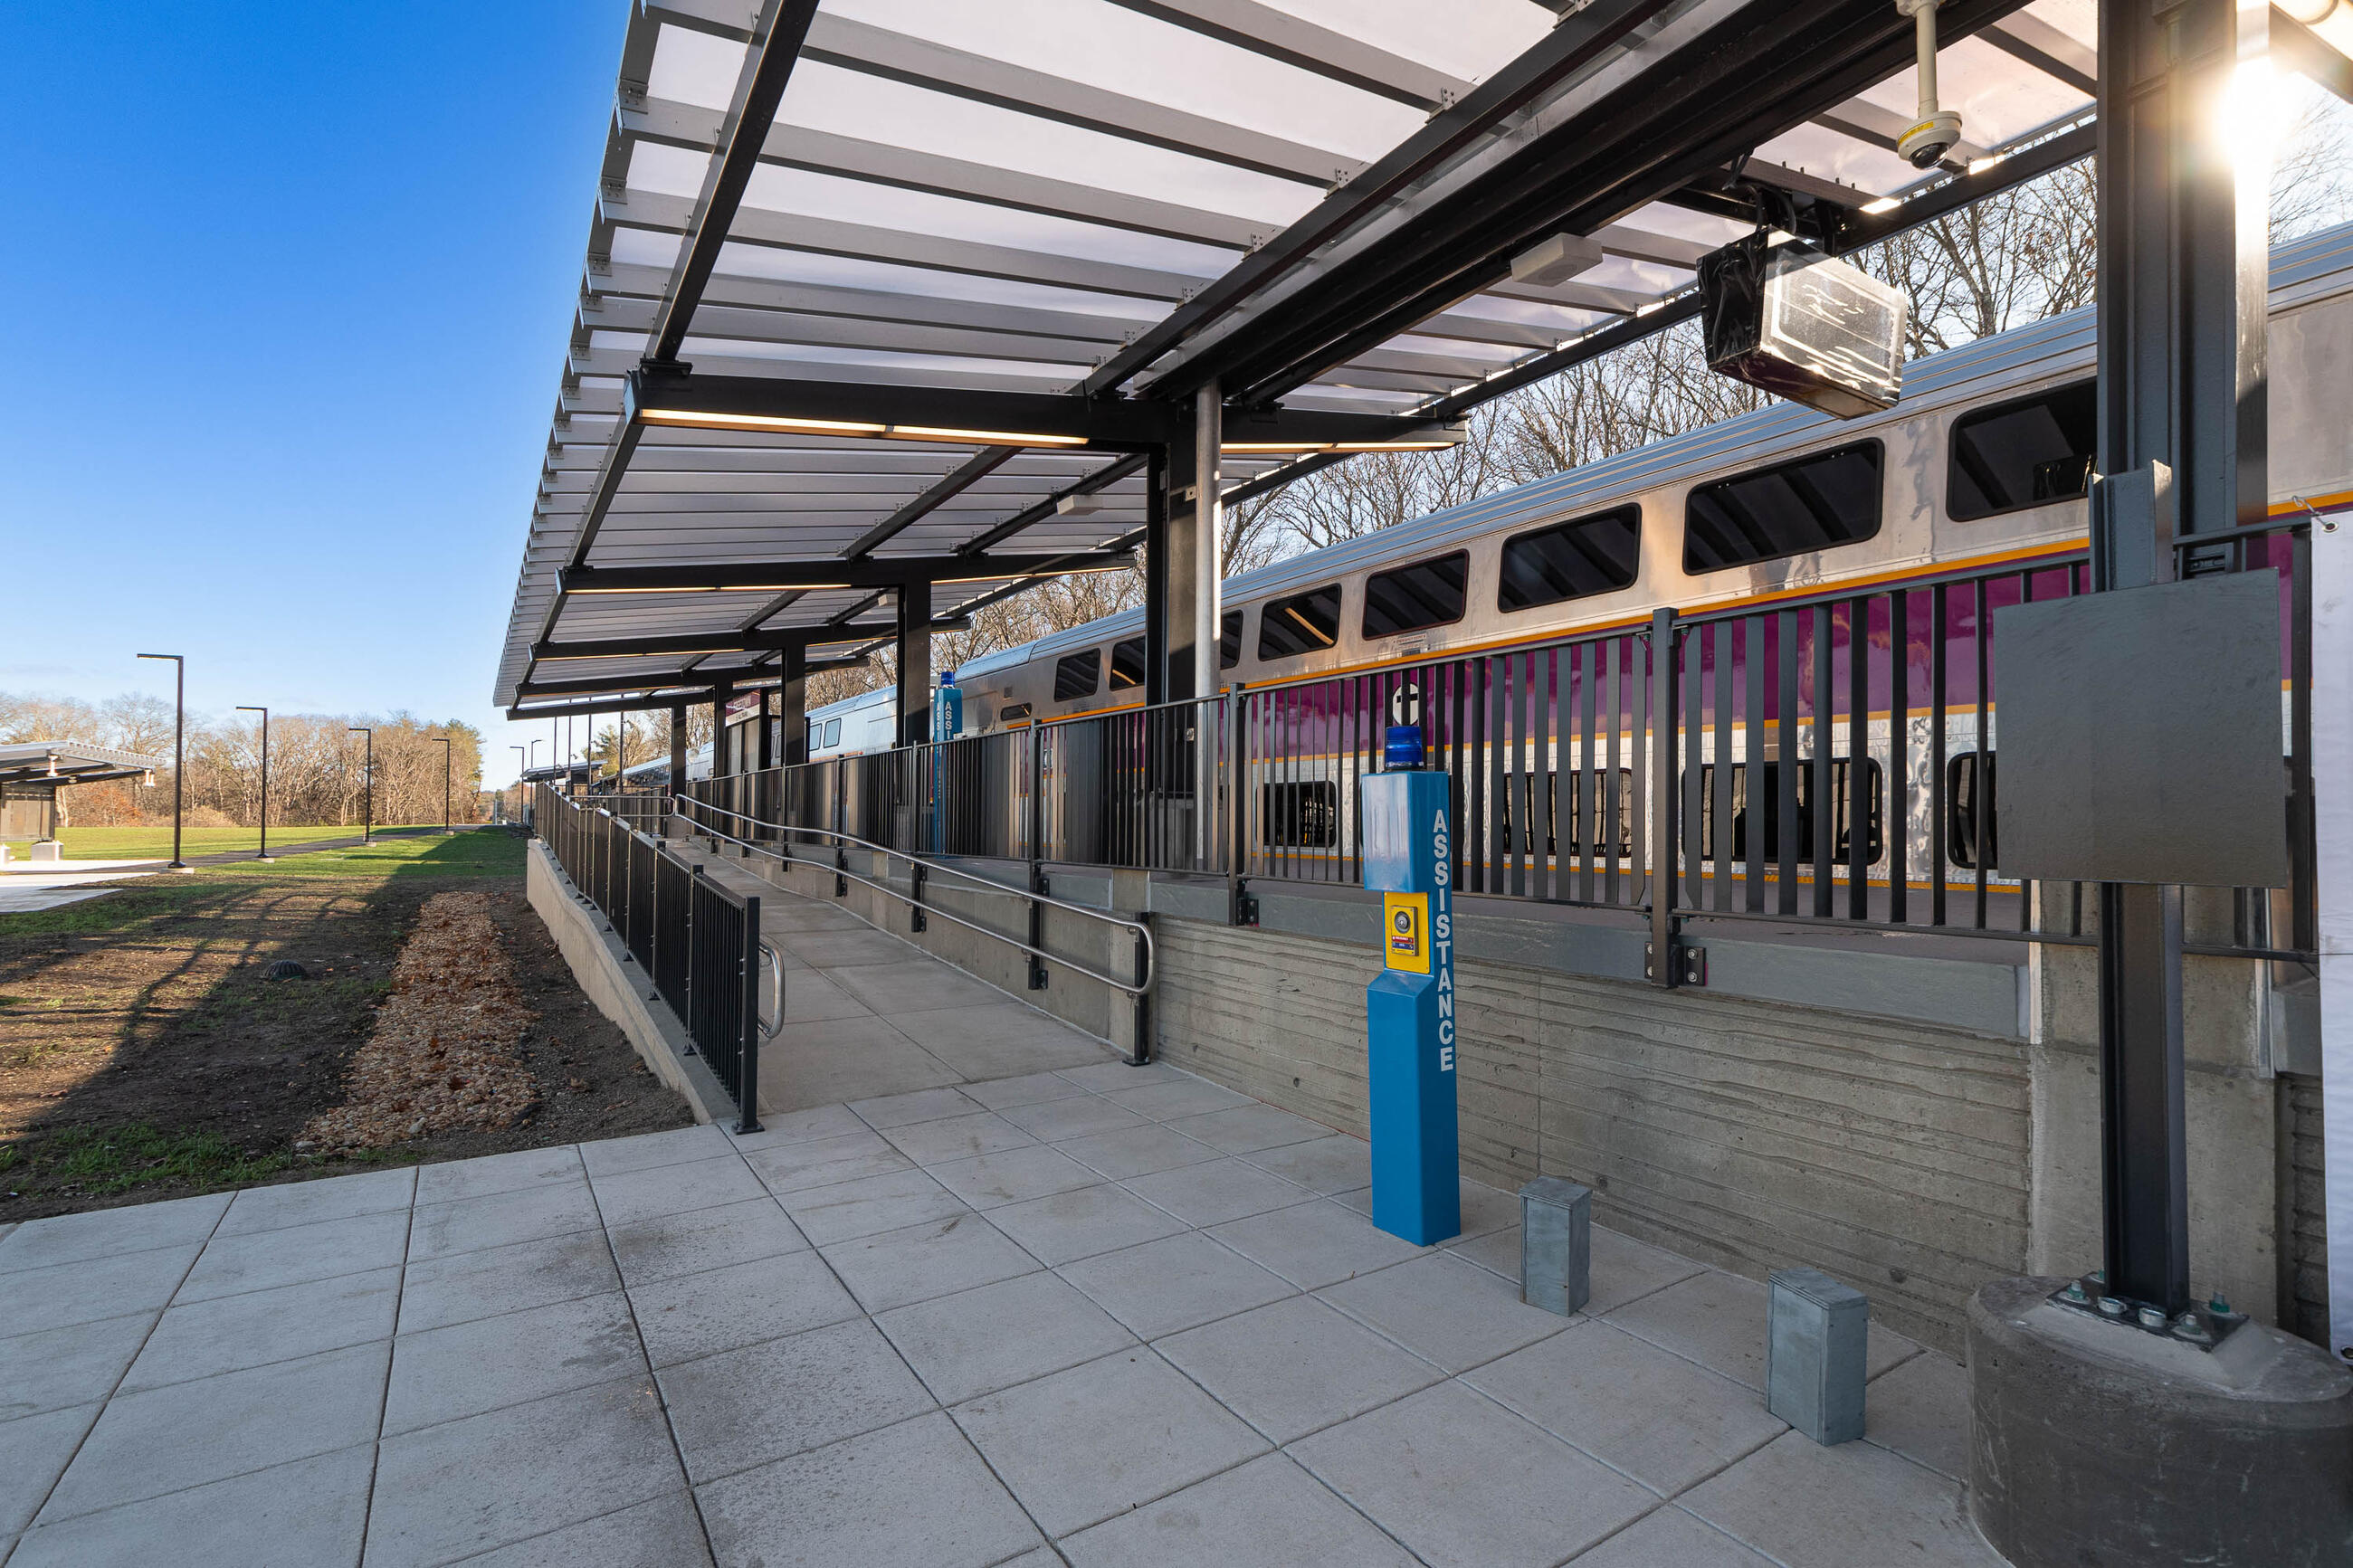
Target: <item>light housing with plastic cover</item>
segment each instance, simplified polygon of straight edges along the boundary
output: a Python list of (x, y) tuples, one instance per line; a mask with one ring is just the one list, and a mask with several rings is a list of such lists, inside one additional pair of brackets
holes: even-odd
[(1897, 400), (1908, 303), (1904, 294), (1802, 241), (1774, 238), (1761, 231), (1702, 258), (1698, 269), (1706, 362), (1713, 370), (1843, 419), (1891, 407)]

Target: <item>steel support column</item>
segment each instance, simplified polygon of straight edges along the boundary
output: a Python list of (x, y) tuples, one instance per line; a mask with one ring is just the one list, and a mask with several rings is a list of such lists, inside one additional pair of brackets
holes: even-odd
[(771, 692), (763, 688), (758, 696), (754, 766), (756, 770), (765, 772), (776, 764), (775, 738), (771, 717)]
[[(2264, 379), (2267, 171), (2232, 144), (2226, 118), (2233, 73), (2265, 49), (2268, 10), (2263, 0), (2101, 0), (2098, 332), (2099, 471), (2091, 543), (2095, 590), (2129, 589), (2175, 578), (2174, 534), (2220, 532), (2265, 514)], [(2179, 1313), (2189, 1300), (2181, 986), (2182, 911), (2179, 888), (2110, 883), (2100, 888), (2099, 1005), (2105, 1270), (2112, 1293)]]
[(688, 711), (684, 704), (673, 706), (670, 710), (669, 739), (669, 791), (676, 795), (681, 790), (685, 782), (688, 729)]
[(1145, 545), (1145, 704), (1156, 704), (1168, 700), (1168, 662), (1171, 639), (1169, 619), (1170, 562), (1168, 556), (1169, 536), (1168, 458), (1166, 448), (1155, 448), (1146, 458)]
[(912, 745), (928, 742), (931, 674), (931, 630), (933, 585), (929, 581), (905, 585), (897, 591), (897, 627), (895, 635), (898, 733), (900, 744)]
[(778, 723), (781, 743), (779, 757), (785, 766), (796, 765), (807, 761), (807, 654), (805, 649), (787, 650), (779, 659), (781, 679), (778, 690)]
[(725, 753), (727, 710), (733, 694), (732, 685), (724, 680), (715, 684), (712, 699), (712, 753), (709, 775), (715, 779), (729, 771)]

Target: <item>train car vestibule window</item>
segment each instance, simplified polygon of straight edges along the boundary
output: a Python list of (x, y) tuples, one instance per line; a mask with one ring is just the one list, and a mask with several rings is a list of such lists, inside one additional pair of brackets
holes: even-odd
[(1135, 637), (1114, 644), (1111, 651), (1110, 689), (1119, 690), (1141, 687), (1145, 684), (1146, 668), (1145, 638)]
[(1091, 697), (1097, 691), (1100, 684), (1101, 656), (1098, 650), (1089, 649), (1082, 652), (1064, 656), (1058, 660), (1055, 670), (1054, 701), (1062, 702)]
[(1234, 668), (1240, 661), (1244, 613), (1239, 609), (1223, 612), (1220, 619), (1219, 666), (1221, 670)]
[(1867, 541), (1879, 531), (1882, 518), (1881, 444), (1872, 441), (1820, 453), (1693, 489), (1687, 500), (1683, 558), (1685, 573), (1698, 574)]
[(2095, 383), (2085, 381), (1971, 413), (1954, 423), (1948, 457), (1947, 514), (1956, 521), (1968, 521), (2084, 495), (2097, 434)]
[(1265, 662), (1331, 648), (1336, 645), (1340, 621), (1341, 586), (1336, 583), (1267, 603), (1261, 613), (1257, 658)]
[(1362, 635), (1367, 638), (1384, 637), (1460, 621), (1464, 614), (1469, 558), (1464, 551), (1370, 576), (1366, 582), (1362, 616)]
[(835, 718), (827, 721), (824, 730), (824, 739), (822, 744), (829, 747), (840, 743), (842, 722), (841, 719)]
[(1502, 549), (1498, 609), (1507, 612), (1536, 607), (1631, 586), (1638, 574), (1641, 522), (1640, 507), (1629, 505), (1507, 538)]

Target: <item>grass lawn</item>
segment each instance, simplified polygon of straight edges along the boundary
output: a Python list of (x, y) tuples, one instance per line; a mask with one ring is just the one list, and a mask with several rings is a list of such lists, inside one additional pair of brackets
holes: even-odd
[[(161, 826), (68, 826), (62, 840), (67, 860), (170, 858), (172, 848), (172, 830), (167, 823)], [(259, 842), (257, 829), (233, 828), (185, 828), (182, 834), (183, 855), (190, 857), (254, 849)], [(326, 839), (360, 837), (360, 826), (276, 826), (269, 831), (273, 847)], [(26, 857), (25, 845), (13, 845), (16, 859)], [(415, 830), (378, 828), (378, 832)]]

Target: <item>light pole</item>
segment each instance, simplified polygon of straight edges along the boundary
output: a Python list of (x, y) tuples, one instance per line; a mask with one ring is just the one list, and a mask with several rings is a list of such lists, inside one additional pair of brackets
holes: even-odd
[(372, 844), (373, 807), (373, 728), (367, 727), (347, 726), (347, 731), (363, 733), (367, 737), (364, 781), (364, 847)]
[(443, 833), (446, 837), (452, 833), (450, 816), (451, 779), (454, 751), (450, 736), (441, 735), (428, 738), (438, 742), (445, 746), (445, 778)]
[(269, 862), (275, 859), (268, 854), (267, 837), (269, 758), (269, 709), (265, 706), (237, 705), (235, 710), (257, 712), (260, 714), (260, 782), (259, 845), (257, 861)]
[(526, 746), (511, 744), (510, 748), (519, 752), (515, 819), (519, 824), (522, 815), (522, 773), (527, 767), (528, 752)]
[(182, 858), (182, 826), (184, 797), (185, 680), (185, 656), (142, 654), (135, 657), (142, 659), (170, 660), (175, 664), (174, 783), (173, 854), (166, 868), (176, 871), (189, 871)]

